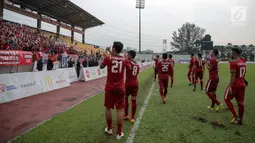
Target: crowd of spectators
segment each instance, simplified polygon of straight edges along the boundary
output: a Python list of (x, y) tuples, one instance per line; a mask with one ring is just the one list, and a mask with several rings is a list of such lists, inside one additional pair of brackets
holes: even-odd
[[(31, 51), (34, 55), (34, 59), (38, 67), (38, 63), (41, 64), (53, 63), (59, 61), (61, 68), (71, 67), (75, 66), (77, 63), (82, 65), (83, 67), (87, 67), (98, 66), (98, 62), (101, 57), (100, 52), (92, 53), (87, 54), (86, 50), (84, 51), (79, 51), (75, 50), (75, 46), (77, 46), (77, 42), (74, 46), (68, 46), (64, 40), (59, 39), (54, 36), (47, 36), (43, 34), (43, 32), (39, 33), (36, 29), (31, 28), (27, 26), (14, 23), (6, 21), (0, 19), (0, 50), (12, 50)], [(77, 55), (77, 59), (73, 57), (69, 55)], [(38, 71), (43, 68), (39, 67)]]

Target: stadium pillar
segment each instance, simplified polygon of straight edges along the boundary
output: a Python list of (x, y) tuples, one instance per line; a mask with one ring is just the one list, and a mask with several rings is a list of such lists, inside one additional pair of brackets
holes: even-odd
[(74, 29), (73, 31), (74, 27), (75, 26), (72, 26), (71, 35), (71, 43), (75, 42), (74, 41)]
[(37, 18), (37, 30), (39, 34), (41, 30), (41, 28), (41, 13), (38, 13), (38, 14), (40, 17), (38, 20)]
[(4, 0), (0, 0), (0, 19), (3, 19), (3, 16), (4, 12), (3, 14), (4, 6)]
[(85, 29), (81, 30), (83, 31), (82, 36), (82, 43), (85, 44)]
[[(59, 38), (60, 34), (60, 25), (58, 23), (57, 27), (57, 33), (56, 31), (57, 35), (57, 38)], [(60, 20), (57, 20), (57, 22), (60, 23)]]

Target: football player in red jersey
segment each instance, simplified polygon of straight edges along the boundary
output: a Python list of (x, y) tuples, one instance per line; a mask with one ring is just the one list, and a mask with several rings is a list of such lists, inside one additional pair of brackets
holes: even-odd
[(189, 66), (189, 70), (187, 76), (190, 83), (189, 84), (190, 87), (193, 83), (194, 81), (194, 70), (195, 60), (194, 53), (191, 53), (190, 58), (191, 58), (190, 61), (188, 68)]
[(167, 91), (168, 87), (169, 77), (172, 71), (172, 67), (170, 62), (167, 59), (167, 55), (165, 52), (162, 57), (164, 59), (157, 64), (158, 73), (158, 77), (160, 89), (160, 94), (162, 98), (164, 104), (166, 103), (166, 99)]
[(157, 58), (154, 58), (154, 54), (152, 58), (155, 62), (155, 66), (154, 75), (154, 79), (156, 82), (157, 73), (158, 75), (157, 65), (160, 59), (158, 54), (156, 57)]
[[(237, 48), (234, 48), (233, 47), (231, 56), (232, 60), (230, 63), (230, 67), (231, 77), (230, 82), (227, 88), (226, 89), (224, 97), (225, 102), (229, 109), (232, 113), (233, 115), (233, 119), (231, 120), (231, 124), (232, 123), (242, 124), (244, 110), (244, 106), (245, 90), (246, 87), (244, 79), (246, 71), (246, 63), (241, 59), (240, 58), (241, 50)], [(234, 97), (238, 103), (238, 116), (231, 101)]]
[(100, 66), (101, 70), (107, 66), (107, 79), (105, 89), (105, 96), (104, 105), (106, 108), (105, 113), (106, 121), (108, 126), (109, 127), (105, 128), (105, 132), (109, 134), (112, 134), (112, 116), (111, 109), (115, 109), (113, 108), (116, 107), (117, 113), (117, 125), (118, 123), (117, 130), (117, 139), (121, 139), (124, 135), (122, 131), (123, 121), (123, 116), (124, 116), (123, 112), (125, 95), (124, 74), (125, 69), (127, 68), (131, 68), (130, 64), (129, 64), (128, 60), (121, 56), (120, 57), (120, 52), (121, 52), (123, 48), (123, 44), (120, 42), (114, 42), (110, 56), (104, 58)]
[(172, 54), (169, 54), (169, 57), (168, 61), (170, 62), (172, 67), (172, 71), (170, 75), (171, 81), (171, 88), (172, 88), (174, 80), (174, 68), (175, 62), (172, 58)]
[(199, 78), (200, 80), (201, 90), (203, 90), (203, 76), (205, 68), (205, 62), (202, 58), (202, 55), (199, 53), (198, 52), (197, 58), (195, 62), (195, 66), (194, 70), (195, 74), (194, 87), (193, 91), (196, 91), (196, 85), (198, 81)]
[(219, 80), (218, 71), (218, 60), (216, 59), (219, 53), (217, 49), (214, 49), (212, 53), (211, 52), (211, 56), (210, 60), (206, 65), (209, 71), (209, 79), (206, 85), (206, 93), (211, 100), (212, 102), (211, 106), (208, 106), (209, 109), (214, 110), (214, 105), (217, 104), (215, 111), (219, 111), (222, 104), (217, 100), (216, 93), (218, 85)]
[(131, 66), (131, 69), (126, 69), (126, 85), (125, 83), (126, 90), (125, 107), (125, 111), (124, 120), (128, 120), (129, 118), (128, 109), (129, 111), (129, 104), (128, 99), (129, 95), (131, 95), (132, 105), (132, 112), (130, 122), (133, 123), (135, 122), (135, 115), (137, 106), (137, 102), (138, 88), (139, 88), (138, 83), (138, 75), (140, 71), (140, 67), (139, 66), (134, 60), (134, 59), (136, 56), (136, 52), (132, 50), (131, 50), (129, 51), (128, 52), (128, 56), (129, 62)]

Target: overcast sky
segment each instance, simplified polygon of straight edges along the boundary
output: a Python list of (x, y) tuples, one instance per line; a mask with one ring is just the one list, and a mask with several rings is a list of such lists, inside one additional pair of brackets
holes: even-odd
[[(234, 45), (251, 44), (255, 45), (255, 4), (254, 0), (145, 0), (145, 8), (142, 12), (142, 50), (151, 49), (158, 52), (162, 51), (163, 39), (168, 39), (167, 43), (171, 42), (172, 36), (172, 32), (179, 28), (186, 22), (191, 22), (205, 29), (207, 33), (211, 35), (215, 45), (233, 43)], [(113, 41), (122, 41), (126, 47), (138, 48), (138, 10), (135, 8), (136, 0), (70, 0), (81, 7), (105, 23), (103, 26), (100, 26), (86, 30), (86, 42), (106, 47), (112, 45)], [(238, 6), (246, 6), (246, 21), (245, 25), (239, 26), (234, 26), (235, 23), (231, 21), (231, 9)], [(60, 33), (67, 34), (71, 33), (62, 29)], [(81, 39), (80, 35), (76, 34), (74, 39)], [(168, 43), (168, 50), (170, 50), (170, 46)]]

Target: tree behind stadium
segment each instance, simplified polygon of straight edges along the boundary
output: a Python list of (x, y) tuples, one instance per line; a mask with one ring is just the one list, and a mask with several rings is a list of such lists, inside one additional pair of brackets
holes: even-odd
[(198, 50), (195, 44), (196, 41), (202, 39), (204, 35), (206, 30), (192, 23), (188, 23), (183, 24), (181, 28), (178, 29), (178, 31), (174, 31), (173, 34), (172, 40), (174, 40), (169, 44), (174, 47), (181, 51), (179, 52), (186, 53), (190, 53), (194, 50)]

